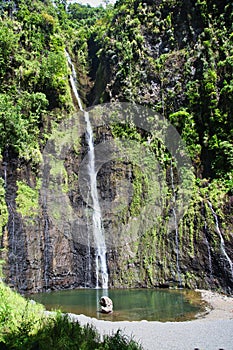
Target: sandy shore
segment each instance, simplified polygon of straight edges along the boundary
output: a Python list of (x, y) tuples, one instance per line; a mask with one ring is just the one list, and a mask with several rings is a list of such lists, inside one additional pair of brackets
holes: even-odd
[[(223, 319), (227, 320), (233, 320), (233, 297), (231, 297), (214, 292), (203, 290), (199, 290), (197, 291), (201, 292), (202, 298), (208, 304), (207, 311), (208, 311), (206, 315), (201, 319), (203, 320), (219, 320)], [(233, 346), (232, 349), (233, 350)]]
[(132, 322), (127, 321), (121, 322), (114, 322), (99, 320), (81, 315), (69, 315), (73, 319), (77, 319), (82, 325), (87, 324), (93, 324), (102, 335), (115, 333), (120, 328), (123, 334), (127, 335), (140, 343), (144, 350), (229, 350), (233, 350), (233, 298), (209, 291), (200, 290), (201, 294), (204, 301), (208, 302), (207, 313), (203, 316), (195, 320), (186, 322), (150, 322), (146, 321)]

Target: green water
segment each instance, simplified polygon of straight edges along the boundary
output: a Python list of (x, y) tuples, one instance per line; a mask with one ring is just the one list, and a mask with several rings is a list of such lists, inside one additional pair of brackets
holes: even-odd
[[(200, 313), (204, 311), (204, 307), (199, 293), (193, 291), (183, 290), (169, 290), (147, 289), (114, 289), (106, 291), (99, 289), (76, 289), (78, 290), (59, 291), (55, 292), (41, 293), (29, 297), (45, 305), (48, 310), (60, 309), (63, 312), (69, 312), (77, 314), (82, 314), (100, 319), (114, 321), (138, 321), (142, 320), (155, 321), (181, 321), (190, 320), (196, 318)], [(99, 313), (99, 299), (104, 295), (108, 295), (113, 301), (114, 312), (109, 315)]]

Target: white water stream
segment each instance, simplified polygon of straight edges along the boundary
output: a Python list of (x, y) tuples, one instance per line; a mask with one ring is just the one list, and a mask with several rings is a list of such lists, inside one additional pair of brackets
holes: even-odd
[(175, 231), (175, 235), (176, 253), (176, 266), (178, 278), (178, 282), (180, 287), (182, 286), (181, 274), (179, 261), (180, 259), (179, 240), (179, 234), (177, 217), (176, 212), (176, 207), (175, 209), (176, 203), (176, 197), (175, 188), (174, 177), (172, 161), (171, 159), (170, 170), (171, 181), (172, 191), (172, 211), (174, 219)]
[(216, 230), (220, 238), (220, 245), (221, 251), (223, 255), (227, 261), (229, 265), (232, 276), (233, 276), (233, 263), (230, 258), (226, 251), (225, 246), (225, 242), (222, 235), (219, 225), (218, 217), (212, 206), (212, 205), (208, 200), (207, 202), (209, 207), (213, 215), (215, 222), (215, 224)]
[(102, 225), (102, 219), (101, 210), (98, 198), (97, 181), (97, 173), (95, 169), (95, 158), (94, 145), (93, 132), (90, 121), (88, 112), (84, 112), (85, 122), (86, 120), (87, 130), (86, 137), (89, 149), (88, 154), (88, 173), (90, 180), (90, 190), (92, 202), (92, 207), (93, 211), (92, 215), (93, 227), (93, 235), (95, 240), (95, 244), (97, 248), (96, 255), (96, 288), (99, 288), (99, 281), (101, 278), (101, 287), (107, 290), (108, 284), (108, 278), (106, 258), (106, 247), (104, 233)]
[(7, 186), (7, 163), (6, 160), (3, 164), (4, 168), (4, 187), (6, 190)]
[(49, 286), (49, 240), (50, 242), (49, 233), (49, 226), (48, 217), (46, 213), (44, 215), (45, 222), (44, 227), (44, 275), (45, 289), (47, 290)]
[(207, 238), (207, 223), (205, 219), (204, 225), (205, 239), (205, 243), (207, 248), (208, 254), (209, 267), (210, 273), (210, 277), (212, 280), (213, 276), (212, 260), (211, 255), (211, 248), (209, 242)]
[[(90, 181), (90, 187), (92, 214), (92, 223), (93, 235), (95, 242), (96, 252), (96, 259), (95, 263), (96, 267), (96, 288), (108, 289), (108, 276), (106, 255), (107, 251), (106, 248), (104, 230), (103, 231), (101, 210), (98, 197), (97, 182), (97, 173), (95, 167), (95, 154), (93, 132), (88, 112), (84, 111), (80, 97), (77, 88), (77, 78), (74, 66), (68, 53), (65, 51), (68, 63), (71, 68), (72, 72), (70, 76), (70, 83), (76, 100), (79, 108), (84, 114), (86, 125), (87, 130), (86, 135), (86, 139), (88, 146), (88, 173)], [(90, 255), (90, 247), (88, 247), (88, 251)], [(90, 263), (90, 256), (89, 261)]]
[(70, 73), (70, 82), (72, 90), (74, 94), (76, 100), (78, 104), (79, 109), (83, 112), (84, 112), (84, 110), (82, 104), (81, 99), (78, 92), (77, 87), (77, 77), (75, 69), (70, 57), (70, 56), (66, 50), (65, 51), (65, 52), (68, 64), (70, 66), (72, 73), (71, 75)]

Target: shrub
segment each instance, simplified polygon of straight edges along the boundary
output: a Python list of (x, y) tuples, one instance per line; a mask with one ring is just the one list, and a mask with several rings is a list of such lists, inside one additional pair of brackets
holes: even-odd
[(111, 336), (105, 336), (102, 342), (100, 336), (94, 326), (88, 324), (82, 327), (78, 321), (71, 321), (68, 315), (57, 312), (46, 314), (43, 306), (29, 300), (25, 299), (0, 282), (0, 349), (3, 350), (55, 350), (116, 350), (138, 350), (143, 349), (127, 336), (122, 335), (120, 330)]

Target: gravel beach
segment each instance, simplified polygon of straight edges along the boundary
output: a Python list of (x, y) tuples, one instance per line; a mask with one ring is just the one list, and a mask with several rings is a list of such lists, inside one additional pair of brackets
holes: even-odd
[(144, 350), (220, 350), (233, 350), (233, 298), (209, 291), (200, 290), (202, 297), (208, 304), (207, 313), (201, 318), (186, 322), (157, 322), (139, 321), (131, 322), (127, 321), (121, 322), (114, 322), (99, 320), (82, 315), (76, 315), (70, 314), (71, 319), (78, 319), (81, 325), (88, 324), (93, 324), (101, 335), (114, 333), (120, 328), (123, 334), (130, 336), (141, 344)]

